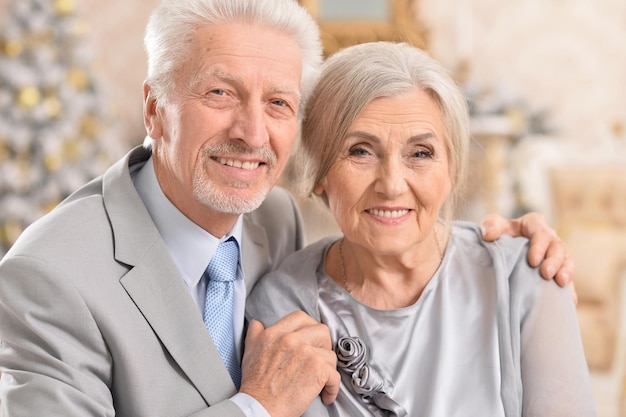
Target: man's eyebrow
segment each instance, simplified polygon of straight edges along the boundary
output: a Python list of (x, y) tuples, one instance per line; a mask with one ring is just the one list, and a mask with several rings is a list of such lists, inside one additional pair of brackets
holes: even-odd
[(241, 78), (228, 73), (223, 72), (218, 70), (213, 70), (209, 72), (202, 72), (195, 75), (191, 81), (191, 85), (198, 85), (208, 79), (213, 78), (217, 78), (224, 81), (234, 84), (243, 85), (244, 83)]
[[(191, 85), (197, 86), (207, 79), (216, 78), (229, 83), (241, 86), (246, 85), (242, 78), (229, 73), (227, 73), (217, 70), (197, 74), (191, 81)], [(285, 94), (294, 96), (299, 99), (300, 97), (300, 91), (289, 86), (277, 86), (269, 90), (270, 93), (277, 94)]]
[(296, 97), (298, 100), (300, 97), (300, 91), (297, 89), (292, 88), (287, 86), (279, 86), (272, 88), (269, 92), (273, 94), (279, 94), (290, 95)]

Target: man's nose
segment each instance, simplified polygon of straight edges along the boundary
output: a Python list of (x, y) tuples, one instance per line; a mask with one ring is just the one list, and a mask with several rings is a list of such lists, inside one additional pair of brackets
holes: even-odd
[(231, 138), (240, 139), (247, 143), (251, 147), (260, 148), (269, 141), (269, 135), (266, 124), (265, 113), (262, 105), (253, 104), (249, 104), (239, 112), (233, 123), (231, 134)]

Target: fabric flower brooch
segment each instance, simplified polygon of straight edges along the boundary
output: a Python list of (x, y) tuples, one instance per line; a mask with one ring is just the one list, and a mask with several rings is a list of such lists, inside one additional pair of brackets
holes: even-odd
[(381, 416), (398, 417), (403, 417), (408, 415), (406, 410), (388, 395), (383, 378), (367, 363), (368, 357), (368, 349), (364, 342), (358, 337), (343, 337), (338, 340), (335, 351), (336, 350), (339, 371), (350, 378), (350, 388), (369, 408), (376, 407), (381, 411)]

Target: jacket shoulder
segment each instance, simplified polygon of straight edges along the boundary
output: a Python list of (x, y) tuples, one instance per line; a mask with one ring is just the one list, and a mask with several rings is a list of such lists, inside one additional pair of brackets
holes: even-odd
[(265, 229), (270, 240), (286, 242), (296, 250), (300, 249), (304, 246), (305, 240), (304, 229), (301, 214), (297, 204), (289, 191), (281, 187), (276, 186), (270, 192), (260, 207), (247, 215), (248, 219), (257, 225)]

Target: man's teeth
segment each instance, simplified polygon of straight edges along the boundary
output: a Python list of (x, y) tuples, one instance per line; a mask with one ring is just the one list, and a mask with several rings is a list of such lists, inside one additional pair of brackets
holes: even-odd
[(398, 210), (386, 210), (372, 209), (368, 211), (373, 215), (381, 217), (390, 218), (397, 218), (406, 215), (409, 211), (408, 209)]
[(239, 160), (228, 159), (222, 158), (218, 158), (218, 161), (222, 164), (237, 168), (240, 168), (246, 170), (253, 170), (259, 167), (260, 163), (258, 162), (243, 162)]

